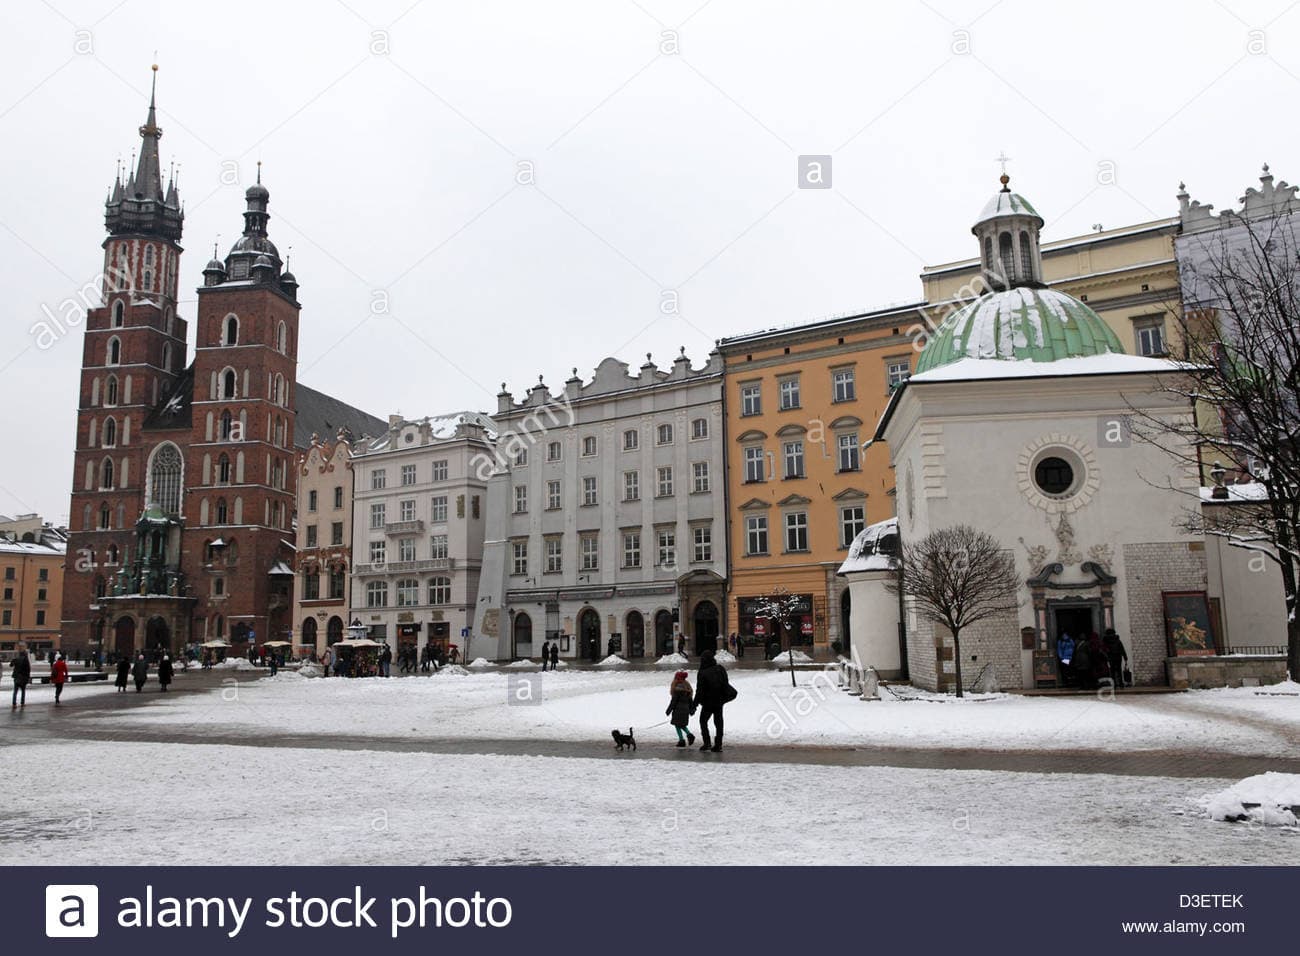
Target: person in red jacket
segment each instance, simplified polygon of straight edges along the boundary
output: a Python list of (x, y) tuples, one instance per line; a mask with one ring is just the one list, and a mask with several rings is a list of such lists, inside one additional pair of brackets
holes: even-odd
[(60, 706), (60, 700), (64, 685), (68, 678), (68, 667), (65, 659), (62, 653), (57, 655), (51, 669), (51, 678), (54, 685), (55, 693), (55, 705)]

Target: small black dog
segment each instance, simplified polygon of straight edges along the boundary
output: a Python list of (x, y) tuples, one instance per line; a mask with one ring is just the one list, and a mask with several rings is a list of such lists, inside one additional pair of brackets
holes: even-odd
[(625, 735), (616, 729), (611, 732), (617, 750), (622, 752), (627, 746), (633, 751), (637, 750), (637, 746), (633, 734), (633, 729), (629, 728), (629, 732)]

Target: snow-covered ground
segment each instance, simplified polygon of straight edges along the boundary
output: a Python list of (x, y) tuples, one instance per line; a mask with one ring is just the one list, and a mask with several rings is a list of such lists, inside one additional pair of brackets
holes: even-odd
[(944, 770), (707, 763), (684, 751), (681, 761), (442, 755), (68, 740), (4, 747), (4, 778), (21, 790), (0, 819), (0, 864), (409, 864), (1228, 864), (1293, 865), (1300, 846), (1296, 830), (1213, 822), (1204, 811), (1205, 800), (1230, 781)]
[[(866, 702), (839, 691), (819, 672), (799, 672), (799, 688), (791, 688), (788, 672), (740, 671), (731, 675), (740, 695), (725, 711), (729, 744), (853, 745), (948, 748), (1223, 752), (1267, 756), (1294, 756), (1300, 741), (1300, 684), (1158, 695), (1121, 694), (1113, 698), (998, 695), (959, 700), (918, 693), (903, 701), (884, 690), (881, 701)], [(226, 733), (299, 732), (413, 738), (461, 737), (605, 741), (611, 728), (635, 727), (640, 743), (672, 740), (671, 728), (663, 725), (670, 675), (657, 671), (581, 670), (553, 672), (456, 669), (458, 673), (385, 680), (307, 679), (291, 671), (225, 688), (149, 701), (151, 705), (84, 719), (119, 724), (195, 728), (218, 726)]]

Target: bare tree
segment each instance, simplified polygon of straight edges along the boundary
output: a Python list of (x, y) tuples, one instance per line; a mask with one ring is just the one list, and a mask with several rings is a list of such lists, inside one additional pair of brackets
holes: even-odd
[[(778, 585), (756, 601), (753, 610), (754, 615), (779, 623), (788, 633), (792, 633), (805, 606), (803, 598), (790, 592), (784, 587)], [(795, 669), (795, 649), (792, 641), (788, 653), (792, 686), (796, 686)]]
[(1013, 556), (990, 535), (965, 524), (934, 531), (917, 542), (904, 542), (901, 551), (901, 571), (898, 580), (889, 585), (891, 590), (912, 600), (920, 611), (948, 629), (953, 639), (957, 697), (963, 696), (960, 637), (963, 630), (983, 620), (1013, 612), (1018, 608), (1020, 583)]
[[(1242, 505), (1203, 510), (1199, 499), (1185, 511), (1185, 529), (1222, 538), (1232, 547), (1260, 553), (1280, 569), (1287, 607), (1288, 665), (1292, 675), (1300, 674), (1300, 631), (1295, 620), (1300, 518), (1300, 416), (1300, 254), (1290, 216), (1261, 220), (1235, 219), (1231, 229), (1216, 230), (1200, 240), (1198, 261), (1180, 262), (1184, 297), (1183, 348), (1185, 375), (1167, 379), (1163, 388), (1186, 398), (1190, 413), (1180, 417), (1157, 416), (1134, 408), (1133, 436), (1158, 446), (1196, 472), (1202, 485), (1210, 475), (1219, 495)], [(1233, 484), (1247, 482), (1252, 486), (1232, 491)]]

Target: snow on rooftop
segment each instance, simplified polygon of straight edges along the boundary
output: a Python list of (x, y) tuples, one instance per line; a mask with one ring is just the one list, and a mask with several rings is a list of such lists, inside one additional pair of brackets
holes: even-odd
[(1188, 366), (1177, 361), (1116, 353), (1105, 353), (1097, 355), (1070, 357), (1048, 362), (1020, 361), (1011, 359), (973, 358), (968, 357), (913, 375), (907, 383), (949, 381), (1118, 374), (1159, 373), (1186, 370)]
[(1268, 500), (1268, 492), (1266, 486), (1258, 481), (1246, 483), (1227, 485), (1226, 489), (1229, 495), (1225, 498), (1215, 498), (1213, 495), (1214, 487), (1203, 487), (1199, 489), (1202, 502), (1211, 503), (1259, 502)]
[[(840, 575), (857, 572), (885, 570), (895, 570), (898, 566), (898, 561), (895, 555), (879, 550), (883, 543), (888, 551), (897, 547), (898, 519), (895, 517), (870, 525), (856, 536), (849, 549), (848, 555), (837, 571)], [(886, 544), (885, 539), (893, 539)]]

